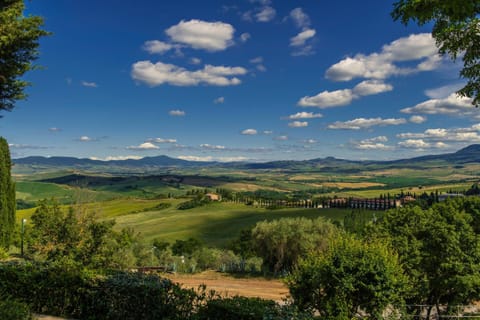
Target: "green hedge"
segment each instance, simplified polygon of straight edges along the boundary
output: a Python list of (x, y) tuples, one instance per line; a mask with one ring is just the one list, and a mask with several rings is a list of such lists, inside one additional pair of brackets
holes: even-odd
[(29, 305), (33, 312), (84, 319), (106, 319), (187, 319), (195, 310), (197, 294), (192, 290), (183, 289), (166, 279), (138, 273), (116, 273), (104, 276), (97, 276), (84, 271), (70, 270), (59, 267), (50, 267), (34, 265), (5, 265), (0, 265), (0, 296), (10, 296)]
[(0, 300), (0, 319), (17, 320), (31, 320), (32, 316), (29, 308), (27, 304), (11, 299), (4, 298)]
[[(190, 289), (185, 289), (167, 279), (163, 279), (157, 276), (130, 272), (118, 272), (105, 275), (96, 275), (90, 272), (63, 265), (15, 264), (0, 264), (0, 298), (13, 297), (16, 301), (11, 303), (9, 309), (0, 307), (0, 319), (26, 320), (31, 312), (87, 320), (115, 320), (119, 319), (132, 320), (158, 320), (162, 319), (179, 320), (302, 320), (313, 319), (307, 314), (300, 314), (294, 306), (279, 306), (273, 301), (244, 297), (222, 298), (212, 292), (207, 295), (205, 290), (197, 292)], [(12, 317), (16, 314), (25, 314), (25, 317)], [(8, 316), (1, 314), (3, 308)], [(7, 300), (7, 304), (12, 300)]]

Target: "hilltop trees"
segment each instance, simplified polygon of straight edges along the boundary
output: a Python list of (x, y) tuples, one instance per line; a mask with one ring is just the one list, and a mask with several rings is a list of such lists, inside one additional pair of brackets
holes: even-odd
[(0, 137), (0, 247), (8, 248), (11, 242), (12, 235), (14, 231), (15, 221), (15, 208), (16, 204), (15, 199), (15, 187), (11, 177), (11, 162), (9, 148), (7, 141), (4, 138)]
[(463, 61), (464, 67), (460, 72), (460, 76), (464, 78), (468, 81), (465, 87), (457, 92), (462, 96), (473, 98), (473, 104), (478, 107), (480, 103), (480, 20), (478, 16), (480, 13), (480, 0), (451, 0), (447, 1), (439, 0), (399, 0), (394, 5), (394, 9), (392, 13), (393, 20), (400, 20), (403, 24), (407, 24), (411, 20), (421, 25), (433, 22), (434, 24), (432, 34), (436, 41), (440, 54), (447, 54), (454, 60), (459, 56)]
[(35, 68), (31, 62), (38, 57), (38, 39), (49, 34), (40, 28), (43, 24), (43, 18), (36, 16), (25, 17), (23, 14), (25, 7), (23, 0), (0, 0), (0, 111), (5, 110), (9, 111), (13, 109), (17, 100), (26, 98), (24, 91), (25, 87), (30, 84), (26, 81), (18, 79), (26, 72)]

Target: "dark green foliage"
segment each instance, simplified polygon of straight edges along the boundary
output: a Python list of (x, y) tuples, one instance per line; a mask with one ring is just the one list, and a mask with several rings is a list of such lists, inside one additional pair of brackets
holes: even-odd
[(7, 141), (2, 137), (0, 137), (0, 247), (7, 248), (10, 246), (15, 228), (15, 212), (16, 208), (15, 191), (15, 186), (11, 177), (11, 161), (9, 147)]
[(412, 290), (407, 296), (407, 304), (418, 305), (430, 305), (439, 304), (445, 306), (467, 304), (480, 298), (480, 226), (479, 222), (480, 198), (464, 198), (448, 199), (444, 202), (434, 204), (431, 209), (423, 210), (419, 207), (407, 207), (389, 211), (374, 229), (372, 234), (386, 242), (390, 242), (398, 253), (403, 267), (410, 280)]
[(0, 296), (5, 295), (13, 296), (20, 301), (28, 303), (33, 312), (84, 319), (112, 320), (123, 319), (141, 320), (166, 319), (189, 319), (196, 309), (196, 302), (198, 297), (194, 291), (183, 289), (166, 279), (135, 273), (117, 273), (105, 276), (96, 276), (90, 273), (63, 265), (58, 265), (49, 267), (38, 265), (0, 265)]
[(201, 194), (190, 200), (179, 204), (177, 207), (178, 210), (186, 210), (202, 206), (207, 204), (211, 202), (209, 198), (205, 197)]
[(309, 312), (300, 312), (296, 306), (287, 304), (282, 306), (277, 305), (275, 302), (258, 298), (251, 298), (236, 296), (231, 298), (214, 297), (213, 299), (208, 299), (206, 304), (199, 311), (195, 318), (199, 320), (311, 320), (315, 318)]
[(174, 244), (171, 247), (173, 254), (179, 256), (185, 255), (189, 256), (193, 254), (193, 252), (199, 249), (203, 246), (202, 242), (200, 242), (200, 240), (194, 238), (190, 238), (187, 240), (176, 240)]
[(263, 258), (264, 264), (273, 273), (292, 271), (300, 257), (303, 257), (310, 253), (324, 250), (327, 246), (329, 239), (337, 233), (336, 227), (331, 223), (322, 218), (318, 218), (313, 220), (304, 218), (286, 218), (278, 220), (259, 222), (252, 230), (253, 247), (257, 256)]
[(30, 309), (26, 303), (23, 303), (10, 298), (6, 298), (2, 299), (0, 296), (0, 319), (17, 320), (29, 320), (33, 318), (31, 314)]
[[(307, 313), (299, 312), (295, 306), (290, 305), (280, 306), (271, 301), (244, 297), (222, 298), (213, 292), (207, 292), (204, 287), (197, 291), (183, 288), (167, 279), (163, 279), (156, 276), (137, 273), (119, 272), (101, 276), (67, 265), (36, 265), (0, 264), (0, 297), (15, 296), (17, 300), (17, 310), (29, 310), (19, 308), (27, 303), (33, 312), (87, 320), (115, 320), (119, 319), (140, 320), (230, 320), (255, 319), (286, 320), (305, 320), (314, 319)], [(0, 319), (18, 319), (16, 318), (2, 317), (2, 310), (0, 307)], [(17, 318), (20, 320), (29, 318)]]
[[(366, 313), (368, 319), (384, 319), (383, 315), (386, 310), (394, 304), (397, 308), (402, 305), (402, 295), (405, 291), (406, 281), (397, 258), (387, 247), (379, 243), (367, 243), (348, 235), (344, 235), (332, 241), (331, 245), (325, 252), (317, 254), (310, 254), (301, 262), (288, 281), (290, 292), (296, 304), (301, 308), (314, 310), (320, 313), (324, 319), (352, 319), (362, 312)], [(390, 312), (397, 312), (395, 308)]]
[(113, 268), (120, 269), (141, 265), (145, 265), (146, 261), (150, 256), (145, 246), (140, 242), (139, 237), (131, 228), (124, 228), (118, 232), (113, 230), (114, 221), (103, 221), (97, 220), (94, 212), (89, 211), (80, 205), (75, 207), (70, 207), (66, 212), (62, 210), (57, 201), (53, 199), (40, 201), (36, 210), (31, 217), (31, 226), (27, 235), (27, 251), (29, 255), (34, 256), (38, 259), (48, 261), (58, 261), (69, 260), (73, 263), (95, 269)]
[(38, 57), (38, 38), (49, 34), (40, 28), (43, 24), (43, 19), (36, 16), (25, 17), (23, 13), (25, 6), (23, 0), (2, 0), (0, 3), (0, 101), (0, 111), (5, 110), (9, 111), (13, 109), (17, 100), (27, 98), (24, 89), (30, 83), (18, 79), (26, 72), (33, 69), (31, 62)]
[(16, 208), (17, 210), (21, 210), (25, 209), (34, 208), (36, 205), (34, 203), (28, 202), (22, 199), (17, 199), (16, 202)]
[(232, 250), (235, 254), (240, 255), (243, 259), (247, 259), (255, 256), (254, 245), (252, 234), (252, 229), (240, 230), (240, 235), (234, 240), (229, 243), (228, 248)]
[(440, 54), (447, 54), (454, 60), (461, 55), (463, 62), (463, 68), (460, 72), (460, 76), (464, 78), (468, 81), (465, 87), (458, 91), (459, 94), (473, 99), (473, 104), (478, 107), (480, 103), (480, 35), (479, 28), (480, 0), (401, 0), (394, 3), (394, 9), (392, 13), (393, 18), (406, 24), (411, 20), (421, 25), (433, 22), (433, 29), (432, 34), (436, 41)]

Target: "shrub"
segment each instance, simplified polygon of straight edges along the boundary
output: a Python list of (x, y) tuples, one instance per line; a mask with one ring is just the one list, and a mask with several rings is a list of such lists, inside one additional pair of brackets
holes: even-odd
[(0, 319), (17, 320), (28, 320), (33, 319), (29, 308), (27, 304), (15, 300), (9, 299), (0, 299)]
[(232, 298), (219, 298), (208, 301), (206, 305), (200, 309), (198, 316), (199, 320), (223, 319), (224, 320), (263, 320), (266, 313), (270, 310), (274, 309), (276, 306), (275, 302), (258, 298), (249, 298), (237, 296)]

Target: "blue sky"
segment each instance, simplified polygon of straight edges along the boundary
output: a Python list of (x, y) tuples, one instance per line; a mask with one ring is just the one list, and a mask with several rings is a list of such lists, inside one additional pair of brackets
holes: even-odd
[(38, 64), (44, 68), (29, 73), (26, 78), (34, 84), (28, 88), (29, 100), (19, 102), (13, 112), (4, 112), (0, 124), (0, 132), (9, 142), (13, 158), (32, 155), (81, 157), (101, 159), (135, 158), (163, 154), (184, 159), (230, 161), (237, 160), (260, 161), (283, 159), (307, 159), (329, 156), (352, 159), (395, 159), (427, 154), (451, 152), (473, 143), (480, 143), (480, 111), (472, 107), (469, 100), (452, 94), (463, 84), (458, 75), (459, 65), (437, 55), (435, 43), (430, 34), (431, 26), (404, 26), (389, 17), (393, 1), (378, 0), (366, 1), (275, 0), (199, 1), (95, 1), (28, 1), (27, 14), (42, 15), (52, 36), (42, 39)]

